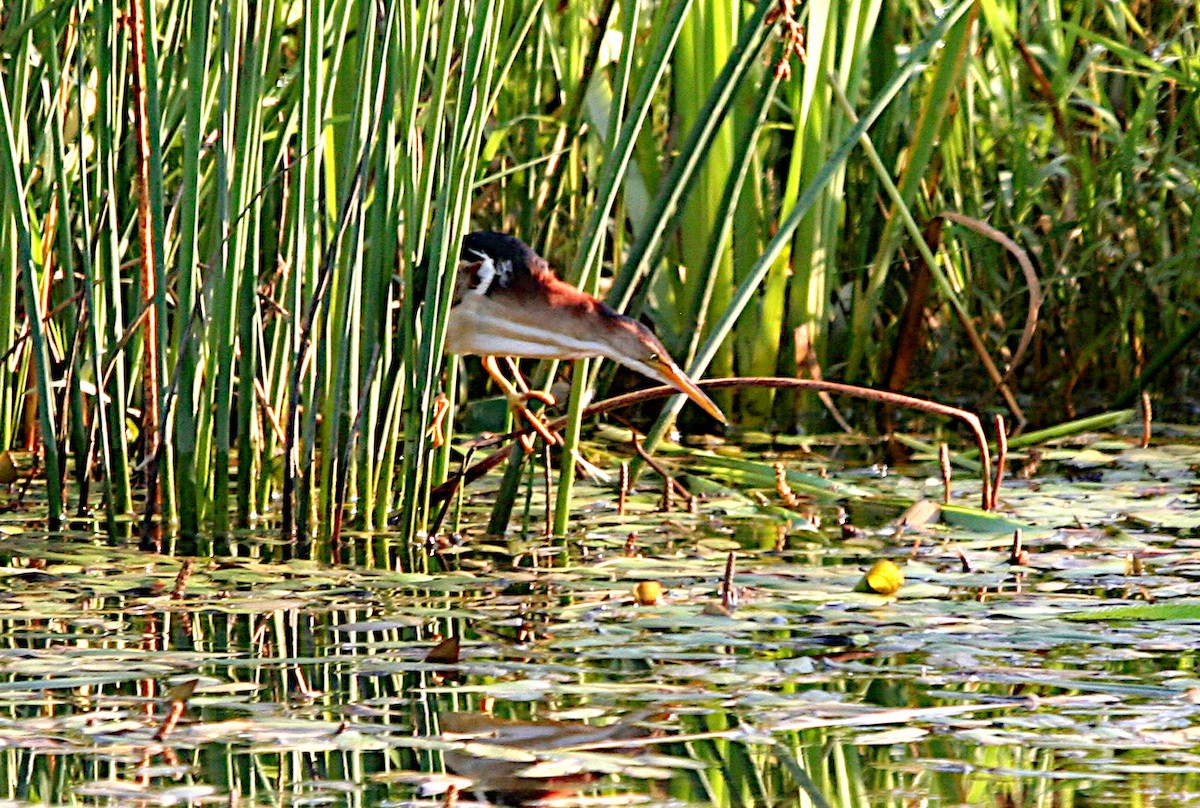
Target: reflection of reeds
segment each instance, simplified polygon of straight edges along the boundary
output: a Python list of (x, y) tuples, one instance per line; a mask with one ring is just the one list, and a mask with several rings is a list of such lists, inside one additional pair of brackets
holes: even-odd
[[(611, 266), (610, 303), (653, 319), (668, 348), (695, 375), (815, 375), (856, 383), (891, 382), (955, 396), (976, 389), (972, 409), (999, 402), (1020, 423), (1018, 401), (1043, 423), (1072, 408), (1076, 391), (1132, 399), (1175, 366), (1194, 334), (1195, 263), (1194, 92), (1182, 19), (1087, 3), (1040, 13), (958, 1), (937, 15), (867, 0), (802, 5), (763, 0), (754, 7), (700, 0), (661, 3), (423, 2), (411, 4), (143, 4), (145, 38), (102, 5), (4, 16), (0, 160), (0, 450), (43, 442), (49, 511), (54, 518), (98, 490), (111, 531), (134, 509), (133, 484), (162, 490), (162, 516), (190, 535), (281, 512), (290, 535), (382, 525), (393, 510), (405, 532), (425, 526), (430, 488), (446, 479), (454, 450), (431, 446), (428, 418), (439, 390), (483, 389), (445, 365), (441, 346), (459, 237), (469, 227), (513, 229), (582, 286), (595, 289)], [(789, 428), (810, 414), (810, 393), (755, 388), (722, 394), (741, 425)], [(582, 403), (597, 371), (580, 367), (573, 382), (567, 459), (577, 444)], [(931, 250), (919, 236), (943, 210), (950, 221)], [(572, 491), (564, 474), (554, 532), (564, 532)], [(934, 280), (926, 302), (909, 276), (924, 270)], [(1132, 45), (1122, 19), (1144, 26)], [(886, 370), (899, 355), (908, 373)]]

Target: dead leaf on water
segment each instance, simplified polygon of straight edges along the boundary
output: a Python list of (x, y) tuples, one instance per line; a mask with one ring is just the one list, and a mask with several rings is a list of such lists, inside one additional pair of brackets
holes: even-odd
[(920, 527), (938, 522), (941, 512), (941, 505), (933, 500), (923, 499), (915, 502), (896, 520), (896, 524), (908, 528)]

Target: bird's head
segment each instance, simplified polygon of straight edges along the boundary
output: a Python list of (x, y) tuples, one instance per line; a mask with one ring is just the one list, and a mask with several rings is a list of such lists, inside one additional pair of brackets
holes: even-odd
[(507, 262), (518, 268), (532, 268), (533, 263), (541, 261), (533, 249), (516, 237), (504, 233), (489, 231), (472, 232), (465, 236), (462, 243), (461, 260), (473, 262), (489, 258), (496, 263)]
[(638, 321), (618, 313), (603, 305), (601, 315), (608, 320), (608, 336), (601, 351), (603, 355), (653, 379), (672, 386), (682, 392), (709, 414), (723, 424), (729, 423), (722, 411), (702, 389), (675, 363), (662, 343), (651, 331)]

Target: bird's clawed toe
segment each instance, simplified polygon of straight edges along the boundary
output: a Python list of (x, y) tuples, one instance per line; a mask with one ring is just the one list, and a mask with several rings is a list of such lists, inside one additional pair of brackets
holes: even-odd
[(540, 391), (534, 391), (521, 394), (514, 397), (508, 397), (509, 406), (513, 412), (527, 423), (534, 431), (521, 436), (522, 444), (527, 453), (531, 453), (535, 436), (540, 436), (550, 445), (560, 445), (562, 441), (559, 435), (551, 429), (541, 417), (530, 409), (526, 403), (530, 400), (537, 400), (547, 405), (554, 404), (554, 398), (548, 394)]
[[(544, 420), (529, 408), (528, 402), (534, 400), (539, 401), (545, 405), (551, 405), (555, 403), (554, 397), (546, 392), (538, 390), (530, 390), (512, 359), (505, 357), (516, 379), (516, 386), (500, 372), (496, 356), (486, 356), (482, 358), (482, 365), (503, 392), (510, 408), (518, 417), (524, 419), (537, 435), (543, 438), (548, 444), (561, 445), (561, 438), (547, 426)], [(522, 445), (528, 454), (533, 451), (534, 434), (526, 434), (521, 437)]]
[(530, 400), (536, 400), (541, 402), (547, 406), (554, 406), (557, 402), (554, 396), (548, 392), (537, 390), (531, 390), (522, 394), (523, 401), (527, 403)]

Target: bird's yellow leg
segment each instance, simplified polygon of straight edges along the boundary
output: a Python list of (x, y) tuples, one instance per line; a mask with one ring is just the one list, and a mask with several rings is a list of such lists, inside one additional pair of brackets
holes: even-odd
[(450, 403), (448, 398), (443, 394), (439, 394), (434, 402), (434, 413), (427, 433), (431, 435), (434, 448), (441, 448), (446, 442), (443, 426), (445, 418), (450, 408)]
[[(484, 369), (498, 385), (508, 401), (510, 408), (527, 421), (530, 426), (549, 444), (556, 444), (560, 442), (558, 436), (534, 413), (529, 409), (526, 403), (529, 398), (535, 398), (547, 403), (553, 402), (553, 398), (546, 402), (547, 395), (539, 391), (522, 393), (501, 373), (495, 356), (485, 356), (481, 358)], [(525, 387), (523, 379), (520, 383)]]
[(532, 391), (520, 371), (516, 360), (510, 356), (506, 356), (505, 359), (513, 376), (516, 388), (522, 393), (523, 400), (534, 399), (541, 401), (547, 406), (551, 406), (555, 404), (556, 400), (552, 394), (544, 391)]
[[(555, 404), (556, 400), (552, 394), (544, 391), (533, 391), (521, 373), (517, 361), (511, 356), (505, 356), (504, 358), (511, 372), (516, 388), (521, 392), (523, 404), (532, 398), (541, 401), (548, 406)], [(526, 454), (532, 454), (535, 448), (536, 438), (540, 432), (521, 434), (518, 438)], [(555, 434), (556, 441), (561, 444), (561, 437)]]

